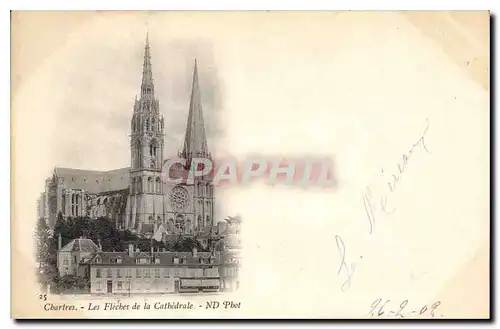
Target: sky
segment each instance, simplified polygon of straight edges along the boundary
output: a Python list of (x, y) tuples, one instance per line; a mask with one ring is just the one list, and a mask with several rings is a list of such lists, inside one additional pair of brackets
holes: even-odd
[[(57, 114), (54, 118), (56, 127), (51, 146), (53, 153), (54, 165), (60, 166), (103, 170), (129, 166), (129, 137), (134, 97), (140, 93), (140, 88), (145, 38), (144, 34), (140, 37), (126, 39), (118, 45), (109, 43), (92, 45), (92, 51), (80, 52), (76, 49), (71, 52), (71, 59), (64, 59), (54, 73), (53, 79), (60, 84), (55, 90), (60, 90), (53, 109)], [(209, 44), (205, 47), (189, 40), (182, 41), (178, 40), (163, 42), (150, 31), (150, 40), (155, 94), (160, 103), (160, 110), (165, 119), (165, 154), (175, 154), (182, 145), (186, 126), (192, 80), (193, 63), (196, 57), (199, 64), (199, 75), (205, 121), (209, 144), (219, 133), (216, 116), (221, 100), (217, 70), (212, 60)], [(104, 163), (98, 163), (102, 153), (107, 153)], [(73, 135), (70, 139), (61, 136)], [(103, 137), (94, 140), (99, 135)]]

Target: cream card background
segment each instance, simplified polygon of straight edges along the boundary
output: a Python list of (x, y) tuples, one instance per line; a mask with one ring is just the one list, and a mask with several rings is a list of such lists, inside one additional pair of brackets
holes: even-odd
[[(485, 12), (102, 12), (16, 12), (12, 14), (12, 129), (13, 133), (12, 292), (12, 314), (16, 317), (336, 317), (367, 317), (370, 304), (377, 298), (408, 302), (418, 306), (440, 300), (439, 315), (446, 317), (489, 317), (489, 14)], [(232, 295), (222, 295), (216, 299), (241, 301), (241, 309), (225, 311), (51, 312), (43, 311), (35, 281), (32, 234), (35, 225), (36, 199), (54, 165), (93, 169), (110, 169), (129, 165), (128, 135), (133, 96), (139, 91), (142, 50), (146, 28), (150, 36), (155, 87), (161, 92), (160, 105), (172, 132), (167, 125), (167, 150), (175, 152), (181, 143), (176, 134), (184, 129), (188, 103), (188, 84), (193, 57), (198, 57), (202, 98), (209, 100), (203, 111), (211, 119), (209, 146), (214, 153), (243, 157), (253, 153), (292, 156), (313, 155), (334, 157), (338, 184), (334, 190), (253, 184), (218, 189), (219, 217), (237, 213), (243, 215), (243, 263), (240, 291)], [(361, 197), (367, 184), (380, 193), (384, 185), (380, 169), (390, 178), (402, 156), (420, 137), (425, 119), (430, 121), (425, 139), (429, 154), (418, 148), (412, 156), (395, 192), (388, 195), (388, 204), (397, 209), (391, 216), (378, 216), (374, 232), (370, 235)], [(346, 277), (337, 274), (340, 259), (335, 240), (337, 234), (345, 241), (348, 261), (357, 262), (350, 290), (342, 292), (340, 288)], [(209, 297), (145, 297), (150, 300), (193, 300), (203, 304)], [(91, 297), (70, 302), (86, 307)], [(144, 297), (133, 297), (126, 301), (144, 301)], [(49, 297), (55, 303), (60, 296)]]

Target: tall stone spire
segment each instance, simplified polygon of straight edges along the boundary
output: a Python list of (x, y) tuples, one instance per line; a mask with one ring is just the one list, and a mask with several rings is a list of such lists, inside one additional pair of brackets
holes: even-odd
[(152, 70), (150, 50), (148, 33), (147, 32), (146, 39), (143, 67), (142, 75), (141, 92), (141, 99), (154, 99), (154, 86), (153, 81)]
[(204, 157), (208, 156), (208, 149), (201, 103), (201, 98), (198, 81), (197, 63), (195, 58), (190, 104), (184, 146), (182, 154), (184, 158), (200, 157)]

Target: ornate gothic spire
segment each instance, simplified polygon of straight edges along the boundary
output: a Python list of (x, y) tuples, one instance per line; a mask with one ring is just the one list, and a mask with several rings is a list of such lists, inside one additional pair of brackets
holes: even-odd
[(203, 157), (208, 156), (208, 149), (201, 103), (201, 98), (199, 89), (197, 67), (197, 63), (195, 59), (190, 105), (188, 117), (187, 126), (182, 155), (186, 158), (197, 157)]
[(141, 99), (154, 99), (154, 88), (152, 72), (151, 58), (150, 53), (149, 38), (147, 32), (146, 39), (143, 67), (142, 75), (141, 92)]

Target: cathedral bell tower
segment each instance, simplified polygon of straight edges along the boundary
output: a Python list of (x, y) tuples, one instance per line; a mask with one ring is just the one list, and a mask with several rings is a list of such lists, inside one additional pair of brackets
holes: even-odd
[(139, 100), (135, 99), (131, 127), (130, 143), (131, 149), (130, 184), (130, 193), (132, 200), (132, 207), (128, 224), (129, 229), (141, 230), (142, 224), (152, 224), (159, 220), (163, 220), (160, 209), (155, 209), (155, 204), (158, 203), (157, 208), (161, 207), (161, 196), (163, 192), (163, 185), (161, 176), (164, 154), (164, 119), (159, 110), (159, 101), (155, 98), (149, 42), (148, 35), (146, 41), (142, 73), (142, 80)]
[[(186, 170), (191, 170), (192, 158), (203, 158), (212, 160), (211, 154), (208, 149), (202, 105), (201, 94), (199, 86), (198, 69), (196, 59), (194, 65), (189, 111), (183, 148), (179, 153), (179, 157), (186, 160)], [(214, 187), (212, 186), (210, 177), (199, 177), (192, 182), (193, 196), (193, 227), (195, 232), (201, 232), (209, 230), (214, 224)]]

